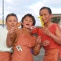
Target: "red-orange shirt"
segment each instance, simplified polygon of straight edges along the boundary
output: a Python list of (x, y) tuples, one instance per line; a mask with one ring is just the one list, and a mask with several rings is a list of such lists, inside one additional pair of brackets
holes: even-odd
[[(59, 45), (50, 37), (43, 33), (42, 29), (38, 28), (35, 29), (31, 32), (33, 33), (37, 33), (40, 37), (41, 35), (41, 38), (42, 42), (46, 40), (48, 40), (50, 43), (50, 45), (46, 46), (44, 46), (45, 49), (58, 48), (59, 48)], [(57, 27), (59, 26), (57, 24), (53, 24), (48, 28), (50, 32), (51, 31), (54, 35), (55, 34), (56, 28)]]

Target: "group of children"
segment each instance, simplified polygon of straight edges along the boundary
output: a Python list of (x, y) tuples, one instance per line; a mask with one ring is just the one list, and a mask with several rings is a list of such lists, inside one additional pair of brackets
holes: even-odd
[[(48, 7), (42, 7), (39, 12), (40, 16), (42, 16), (42, 19), (44, 23), (44, 27), (40, 28), (38, 28), (34, 26), (36, 22), (34, 16), (31, 14), (27, 14), (22, 17), (21, 22), (21, 28), (18, 28), (18, 20), (17, 16), (13, 13), (7, 15), (6, 20), (6, 28), (1, 28), (0, 33), (1, 34), (0, 37), (1, 41), (0, 42), (0, 61), (35, 61), (33, 60), (33, 56), (31, 55), (35, 54), (33, 55), (38, 55), (40, 52), (41, 47), (43, 47), (45, 49), (45, 53), (43, 61), (58, 61), (60, 57), (60, 53), (61, 41), (61, 30), (58, 24), (53, 23), (51, 22), (52, 14), (51, 9)], [(35, 34), (39, 35), (37, 36), (37, 38)], [(34, 27), (33, 29), (30, 27)]]

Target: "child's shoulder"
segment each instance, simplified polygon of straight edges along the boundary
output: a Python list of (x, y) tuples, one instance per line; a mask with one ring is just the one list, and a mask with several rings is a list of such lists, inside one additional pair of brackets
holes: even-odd
[(60, 28), (59, 24), (55, 23), (53, 23), (50, 28), (50, 29), (57, 30), (55, 29), (60, 29)]
[(60, 28), (60, 25), (56, 23), (54, 23), (53, 26), (57, 28)]
[(23, 29), (19, 28), (15, 30), (17, 31), (16, 32), (17, 34), (21, 32), (22, 30)]
[(51, 28), (55, 28), (60, 26), (56, 23), (51, 23), (50, 29)]
[(56, 23), (52, 23), (53, 26), (58, 26), (58, 24)]

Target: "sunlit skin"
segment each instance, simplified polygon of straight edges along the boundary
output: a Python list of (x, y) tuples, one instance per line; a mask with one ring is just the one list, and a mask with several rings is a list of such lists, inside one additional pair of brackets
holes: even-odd
[(17, 27), (18, 21), (16, 17), (14, 16), (9, 16), (7, 19), (6, 26), (7, 24), (7, 29), (9, 29), (9, 30), (13, 27)]
[(44, 9), (42, 10), (41, 10), (39, 14), (40, 14), (41, 17), (42, 15), (42, 19), (44, 23), (44, 25), (48, 25), (50, 22), (51, 17), (52, 19), (52, 13), (51, 15), (48, 11), (48, 9)]
[(23, 21), (22, 23), (23, 27), (23, 28), (28, 29), (29, 29), (33, 26), (33, 22), (31, 17), (27, 16)]

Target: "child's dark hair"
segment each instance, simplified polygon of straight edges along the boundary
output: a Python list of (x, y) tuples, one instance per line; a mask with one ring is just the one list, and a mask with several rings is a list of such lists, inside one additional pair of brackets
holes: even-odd
[(7, 23), (7, 18), (10, 16), (15, 16), (17, 19), (18, 20), (17, 16), (15, 15), (17, 14), (11, 13), (6, 16), (6, 21)]
[(48, 10), (49, 14), (52, 14), (52, 12), (50, 8), (48, 7), (42, 7), (39, 12), (39, 14), (41, 10), (46, 9)]
[[(23, 16), (21, 22), (23, 22), (23, 21), (27, 16), (31, 18), (32, 18), (33, 24), (34, 26), (36, 22), (34, 16), (31, 14), (27, 14)], [(23, 26), (22, 25), (22, 27), (23, 27)]]

